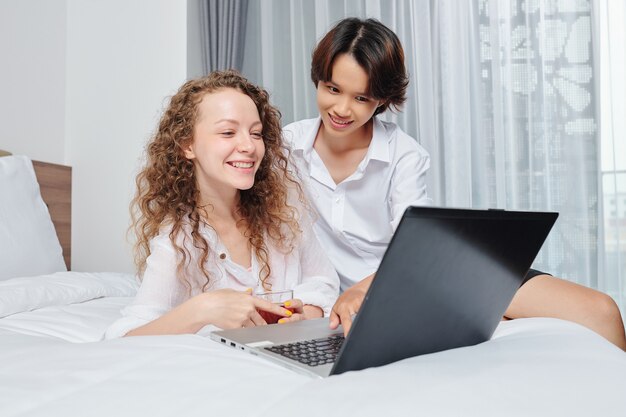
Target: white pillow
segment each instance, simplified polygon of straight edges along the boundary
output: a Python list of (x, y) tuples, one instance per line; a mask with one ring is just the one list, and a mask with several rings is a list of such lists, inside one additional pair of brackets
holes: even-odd
[(41, 197), (39, 187), (31, 161), (25, 156), (0, 157), (0, 280), (18, 277), (32, 276), (52, 273), (67, 270), (62, 255), (62, 250), (47, 208)]
[(0, 318), (14, 314), (52, 306), (70, 305), (104, 297), (135, 297), (139, 284), (134, 275), (118, 273), (97, 273), (71, 272), (67, 271), (50, 274), (10, 279), (0, 282)]

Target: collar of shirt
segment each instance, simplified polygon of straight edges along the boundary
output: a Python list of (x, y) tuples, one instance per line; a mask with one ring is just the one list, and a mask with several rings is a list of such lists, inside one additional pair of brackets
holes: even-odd
[[(321, 117), (317, 117), (310, 130), (303, 135), (302, 139), (293, 145), (294, 152), (301, 153), (309, 168), (309, 175), (318, 181), (333, 189), (337, 186), (321, 159), (314, 150), (314, 143), (321, 124)], [(342, 182), (346, 182), (360, 179), (371, 160), (376, 160), (388, 164), (391, 162), (390, 157), (390, 139), (383, 124), (377, 117), (373, 117), (373, 129), (372, 138), (366, 154), (364, 158), (359, 164), (355, 172)]]

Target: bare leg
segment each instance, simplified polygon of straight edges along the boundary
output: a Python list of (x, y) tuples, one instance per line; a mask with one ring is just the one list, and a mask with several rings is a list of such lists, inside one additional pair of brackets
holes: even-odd
[(626, 351), (626, 339), (624, 327), (619, 309), (611, 297), (599, 291), (561, 279), (547, 275), (539, 275), (530, 280), (519, 289), (505, 313), (506, 317), (511, 319), (533, 317), (549, 317), (567, 320), (580, 324), (594, 331), (622, 349)]

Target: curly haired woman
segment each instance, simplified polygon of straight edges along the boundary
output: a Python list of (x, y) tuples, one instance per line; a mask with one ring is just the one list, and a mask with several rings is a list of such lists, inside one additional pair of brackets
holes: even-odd
[[(106, 338), (135, 335), (195, 333), (208, 324), (223, 328), (251, 327), (266, 324), (259, 310), (282, 316), (281, 322), (320, 317), (328, 314), (338, 294), (339, 281), (336, 272), (313, 234), (301, 189), (291, 169), (289, 153), (283, 144), (279, 112), (269, 102), (267, 92), (253, 85), (235, 71), (222, 71), (185, 83), (172, 98), (147, 149), (146, 165), (138, 175), (136, 195), (132, 204), (133, 227), (137, 238), (135, 250), (138, 272), (142, 282), (135, 300), (121, 312), (123, 316), (107, 330)], [(253, 296), (252, 290), (293, 289), (295, 299), (289, 301), (287, 309)]]

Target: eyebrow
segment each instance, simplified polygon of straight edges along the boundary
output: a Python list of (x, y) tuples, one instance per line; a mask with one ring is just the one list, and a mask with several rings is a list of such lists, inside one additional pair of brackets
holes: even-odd
[[(363, 92), (358, 92), (354, 94), (358, 96), (372, 97), (371, 96), (371, 95), (367, 93)], [(333, 86), (337, 87), (341, 87), (340, 85), (336, 83), (335, 83), (332, 79), (325, 82), (329, 83), (334, 85)]]
[(238, 121), (237, 121), (233, 119), (220, 119), (215, 122), (215, 124), (226, 122), (232, 123), (234, 124), (238, 124)]
[[(226, 119), (221, 119), (215, 122), (215, 124), (217, 124), (225, 122), (236, 124), (238, 125), (239, 123), (238, 121), (233, 119), (229, 119), (225, 118)], [(260, 121), (255, 121), (251, 126), (262, 125), (262, 122)]]

